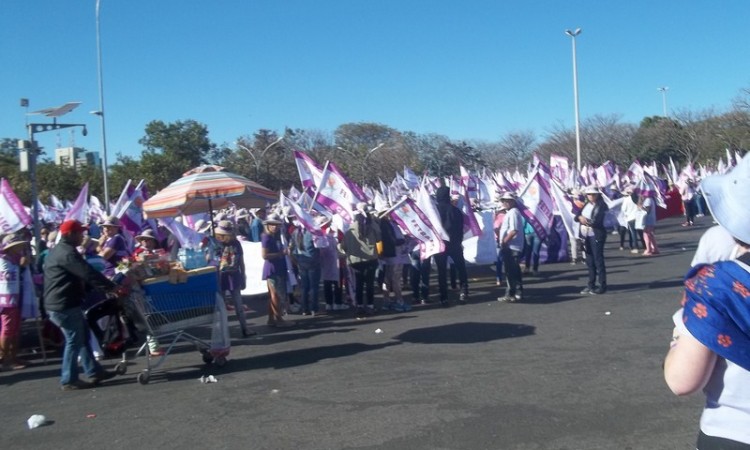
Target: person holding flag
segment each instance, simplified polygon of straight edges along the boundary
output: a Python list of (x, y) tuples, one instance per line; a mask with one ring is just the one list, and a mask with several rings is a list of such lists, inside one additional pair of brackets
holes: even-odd
[(449, 256), (457, 268), (461, 291), (459, 301), (465, 303), (468, 297), (468, 280), (463, 252), (464, 218), (462, 211), (451, 203), (450, 189), (446, 186), (440, 186), (436, 192), (437, 208), (442, 226), (449, 238), (445, 243), (445, 251), (439, 253), (434, 256), (438, 274), (439, 297), (442, 306), (448, 306), (447, 267), (447, 261)]
[[(580, 231), (584, 244), (585, 259), (588, 270), (588, 280), (587, 287), (582, 290), (581, 294), (589, 294), (593, 295), (606, 293), (607, 287), (606, 269), (604, 258), (604, 245), (606, 241), (607, 231), (604, 225), (604, 219), (609, 209), (597, 187), (591, 186), (583, 190), (587, 198), (587, 203), (579, 214), (575, 216), (575, 220), (581, 224)], [(599, 286), (595, 285), (598, 277)]]
[(374, 312), (375, 273), (378, 266), (378, 253), (375, 245), (382, 239), (379, 222), (367, 212), (367, 205), (361, 201), (357, 205), (354, 215), (354, 221), (345, 233), (342, 247), (347, 256), (347, 261), (354, 275), (355, 290), (355, 300), (358, 318)]

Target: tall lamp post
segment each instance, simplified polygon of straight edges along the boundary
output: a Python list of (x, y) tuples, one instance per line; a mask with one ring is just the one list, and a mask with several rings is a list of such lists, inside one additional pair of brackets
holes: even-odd
[[(362, 185), (364, 185), (366, 169), (367, 160), (373, 153), (384, 146), (384, 143), (379, 143), (377, 146), (367, 151), (365, 155), (360, 164), (360, 181)], [(347, 153), (351, 156), (356, 159), (357, 156), (352, 152), (338, 145), (337, 148)]]
[(102, 153), (102, 160), (103, 182), (105, 209), (108, 215), (110, 212), (110, 201), (108, 183), (108, 169), (107, 154), (104, 107), (103, 79), (102, 72), (102, 56), (100, 36), (100, 0), (96, 0), (96, 35), (97, 57), (98, 80), (99, 102), (99, 110), (90, 112), (99, 116), (101, 127)]
[(575, 115), (576, 154), (577, 164), (577, 169), (580, 174), (581, 168), (581, 158), (580, 135), (579, 106), (578, 86), (577, 77), (577, 67), (576, 44), (576, 37), (582, 32), (581, 28), (577, 28), (574, 30), (565, 30), (565, 34), (572, 38), (572, 48), (573, 70), (574, 99)]
[(667, 112), (667, 92), (669, 89), (669, 87), (665, 86), (661, 87), (657, 87), (657, 91), (661, 91), (662, 97), (663, 117), (668, 117)]
[(53, 118), (52, 123), (26, 123), (29, 141), (19, 141), (19, 149), (21, 150), (22, 170), (24, 172), (23, 162), (27, 162), (31, 188), (32, 214), (35, 241), (38, 246), (41, 240), (40, 233), (38, 191), (36, 174), (37, 158), (40, 153), (40, 149), (37, 144), (34, 138), (35, 134), (50, 131), (73, 127), (82, 127), (82, 132), (83, 136), (87, 136), (87, 129), (85, 124), (65, 124), (57, 122), (57, 118), (75, 109), (81, 102), (71, 102), (56, 108), (47, 108), (30, 114), (42, 114)]
[(237, 141), (237, 146), (243, 148), (250, 156), (253, 160), (255, 167), (255, 174), (256, 182), (258, 177), (260, 169), (260, 164), (265, 153), (271, 148), (285, 139), (285, 135), (283, 135), (266, 146), (260, 153), (260, 154), (256, 156), (253, 149), (246, 146), (238, 142)]

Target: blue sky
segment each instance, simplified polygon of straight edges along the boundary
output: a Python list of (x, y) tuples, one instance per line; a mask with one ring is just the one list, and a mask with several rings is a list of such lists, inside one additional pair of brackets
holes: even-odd
[[(541, 139), (553, 126), (574, 126), (571, 40), (563, 30), (582, 27), (577, 43), (581, 120), (597, 114), (622, 114), (624, 121), (637, 123), (645, 116), (662, 114), (661, 86), (668, 86), (668, 110), (726, 110), (742, 88), (750, 87), (750, 41), (747, 36), (748, 0), (707, 1), (560, 1), (320, 0), (101, 0), (101, 33), (108, 154), (111, 162), (117, 152), (138, 157), (146, 123), (156, 119), (168, 122), (191, 119), (207, 124), (212, 142), (231, 145), (238, 137), (265, 128), (282, 133), (285, 127), (333, 131), (339, 124), (364, 121), (381, 123), (403, 131), (443, 134), (453, 139), (496, 141), (510, 131), (533, 130)], [(24, 138), (25, 116), (18, 99), (29, 98), (31, 111), (78, 100), (84, 103), (60, 122), (89, 124), (89, 136), (75, 135), (75, 145), (97, 151), (101, 149), (100, 121), (88, 112), (99, 109), (96, 51), (95, 0), (1, 0), (0, 11), (0, 113), (0, 137)], [(58, 142), (69, 144), (70, 132), (37, 134), (37, 141), (49, 151)], [(49, 119), (32, 115), (31, 121), (45, 122)]]

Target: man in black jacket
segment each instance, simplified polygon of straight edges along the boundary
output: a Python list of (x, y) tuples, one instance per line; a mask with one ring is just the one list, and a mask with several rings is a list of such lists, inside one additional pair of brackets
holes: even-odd
[[(580, 232), (584, 242), (584, 251), (586, 255), (586, 263), (588, 270), (588, 285), (580, 293), (593, 295), (605, 293), (607, 289), (606, 270), (603, 251), (607, 235), (607, 231), (604, 225), (604, 218), (609, 208), (602, 198), (600, 191), (595, 187), (588, 187), (584, 191), (588, 201), (579, 215), (575, 216), (575, 220), (581, 224)], [(599, 287), (595, 286), (598, 275)]]
[[(62, 363), (61, 389), (66, 390), (73, 390), (89, 388), (115, 375), (111, 372), (105, 371), (95, 359), (89, 343), (90, 332), (81, 307), (88, 287), (107, 293), (111, 298), (117, 286), (85, 261), (76, 248), (81, 244), (86, 228), (75, 220), (67, 220), (60, 226), (61, 241), (49, 252), (44, 265), (44, 305), (51, 321), (61, 329), (65, 338), (65, 344)], [(77, 360), (79, 356), (86, 375), (90, 378), (91, 382), (84, 382), (79, 379)]]
[(450, 257), (457, 270), (461, 292), (459, 299), (461, 303), (466, 302), (468, 295), (468, 281), (462, 243), (463, 237), (464, 218), (461, 210), (451, 203), (450, 191), (448, 187), (440, 186), (436, 192), (437, 207), (442, 225), (449, 238), (445, 243), (445, 251), (433, 256), (437, 267), (440, 301), (443, 306), (447, 306), (448, 302), (447, 273), (447, 258)]

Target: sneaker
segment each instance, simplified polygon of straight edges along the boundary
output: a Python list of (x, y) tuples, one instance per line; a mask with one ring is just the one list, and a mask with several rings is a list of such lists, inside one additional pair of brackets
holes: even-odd
[(590, 294), (593, 295), (600, 295), (606, 293), (606, 288), (599, 287), (590, 291)]
[(398, 312), (402, 312), (406, 311), (404, 303), (396, 303), (391, 306), (391, 309)]
[(270, 325), (277, 328), (286, 328), (295, 326), (296, 325), (292, 322), (284, 320), (277, 320), (279, 321), (275, 321), (273, 325)]
[(580, 294), (585, 295), (587, 295), (591, 293), (593, 289), (588, 287), (587, 287), (580, 291)]
[(522, 293), (518, 293), (514, 295), (515, 302), (516, 301), (522, 301), (523, 299), (523, 295)]
[(639, 250), (637, 249), (631, 249), (630, 252), (632, 254), (638, 254), (639, 252)]
[(466, 303), (467, 301), (468, 294), (462, 292), (459, 297), (459, 302), (462, 303)]
[(95, 385), (100, 383), (103, 381), (109, 380), (117, 376), (117, 374), (108, 370), (103, 370), (92, 377), (89, 378), (90, 382)]
[(501, 297), (497, 298), (497, 301), (500, 302), (511, 303), (516, 301), (515, 297), (506, 295), (506, 296)]
[(89, 389), (94, 387), (94, 384), (86, 382), (80, 380), (76, 380), (76, 381), (66, 384), (61, 385), (61, 390), (66, 391), (71, 391), (85, 389)]

